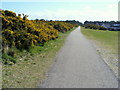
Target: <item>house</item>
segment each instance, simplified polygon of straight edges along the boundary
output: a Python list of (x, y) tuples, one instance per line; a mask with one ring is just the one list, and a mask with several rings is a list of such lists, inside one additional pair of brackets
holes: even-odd
[(114, 24), (111, 26), (111, 30), (113, 30), (120, 31), (120, 24)]
[(102, 26), (109, 30), (111, 29), (111, 24), (107, 23), (104, 23), (99, 26)]
[(111, 30), (118, 31), (119, 30), (120, 32), (120, 21), (115, 21), (117, 22), (113, 21), (86, 21), (85, 20), (84, 25), (88, 24), (92, 24), (105, 27), (107, 30)]

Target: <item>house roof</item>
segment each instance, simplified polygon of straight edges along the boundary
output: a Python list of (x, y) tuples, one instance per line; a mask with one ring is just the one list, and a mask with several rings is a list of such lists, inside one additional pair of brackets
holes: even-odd
[(100, 25), (106, 28), (110, 28), (111, 26), (111, 24), (103, 23), (105, 24)]
[(120, 27), (120, 24), (113, 24), (114, 27)]

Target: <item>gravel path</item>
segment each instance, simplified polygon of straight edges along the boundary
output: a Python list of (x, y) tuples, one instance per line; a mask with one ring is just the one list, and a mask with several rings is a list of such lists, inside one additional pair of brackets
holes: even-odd
[(39, 86), (39, 88), (117, 88), (118, 86), (118, 82), (112, 71), (109, 68), (104, 62), (97, 52), (96, 50), (90, 42), (84, 37), (80, 31), (80, 27), (77, 28), (77, 29), (70, 33), (70, 34), (67, 39), (65, 44), (58, 54), (56, 58), (56, 61), (48, 73), (48, 75), (47, 79), (42, 82)]

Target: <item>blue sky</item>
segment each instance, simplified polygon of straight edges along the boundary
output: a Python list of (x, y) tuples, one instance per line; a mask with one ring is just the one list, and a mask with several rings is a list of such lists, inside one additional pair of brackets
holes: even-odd
[(42, 19), (40, 18), (51, 20), (51, 19), (56, 20), (78, 20), (82, 22), (84, 22), (86, 20), (97, 21), (95, 20), (103, 21), (101, 20), (105, 21), (118, 20), (118, 1), (120, 0), (78, 0), (70, 1), (68, 2), (67, 0), (61, 1), (63, 0), (57, 1), (46, 0), (42, 1), (32, 0), (28, 2), (27, 0), (22, 0), (15, 2), (13, 1), (15, 0), (11, 0), (8, 2), (5, 0), (3, 0), (2, 3), (2, 9), (6, 10), (10, 10), (13, 11), (17, 13), (24, 13), (28, 15), (29, 15), (29, 19), (37, 19), (35, 18)]

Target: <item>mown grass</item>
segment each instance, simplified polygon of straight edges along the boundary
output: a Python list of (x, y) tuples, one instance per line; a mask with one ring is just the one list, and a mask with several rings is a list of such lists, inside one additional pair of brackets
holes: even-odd
[(21, 52), (16, 50), (16, 52), (20, 52), (17, 55), (17, 63), (12, 65), (3, 65), (3, 73), (2, 77), (3, 81), (3, 88), (35, 88), (37, 84), (38, 85), (45, 77), (45, 74), (48, 70), (54, 61), (54, 59), (57, 53), (64, 44), (66, 38), (69, 34), (69, 33), (75, 29), (75, 28), (73, 29), (72, 30), (65, 33), (59, 33), (59, 38), (58, 38), (55, 40), (51, 40), (48, 42), (43, 45), (45, 46), (35, 46), (35, 47), (30, 49), (29, 52), (24, 50), (22, 51)]
[(86, 29), (83, 27), (82, 26), (81, 30), (84, 35), (90, 39), (95, 41), (99, 46), (104, 48), (109, 51), (109, 52), (114, 54), (118, 54), (118, 31), (114, 31), (102, 30), (98, 30)]

